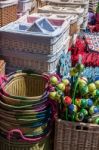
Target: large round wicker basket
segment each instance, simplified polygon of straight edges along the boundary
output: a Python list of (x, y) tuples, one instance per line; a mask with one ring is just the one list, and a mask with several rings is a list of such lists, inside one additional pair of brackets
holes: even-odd
[(1, 136), (0, 137), (0, 150), (51, 150), (50, 137), (47, 138), (39, 142), (35, 143), (22, 142), (18, 142), (13, 140), (14, 141), (10, 141), (6, 139)]

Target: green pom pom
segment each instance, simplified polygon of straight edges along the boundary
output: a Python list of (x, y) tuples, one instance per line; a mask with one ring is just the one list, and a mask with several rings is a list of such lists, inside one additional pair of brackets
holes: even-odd
[(87, 104), (88, 104), (86, 99), (81, 99), (81, 107), (83, 108), (87, 108)]
[(88, 111), (85, 109), (81, 109), (81, 111), (79, 111), (85, 115), (83, 116), (87, 116), (88, 115)]
[(99, 125), (99, 116), (97, 119), (96, 117), (95, 123)]

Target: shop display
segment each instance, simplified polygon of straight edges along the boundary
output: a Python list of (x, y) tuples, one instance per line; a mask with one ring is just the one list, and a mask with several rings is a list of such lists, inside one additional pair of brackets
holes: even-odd
[(0, 150), (75, 150), (99, 150), (99, 31), (99, 0), (14, 0), (0, 0), (0, 75)]

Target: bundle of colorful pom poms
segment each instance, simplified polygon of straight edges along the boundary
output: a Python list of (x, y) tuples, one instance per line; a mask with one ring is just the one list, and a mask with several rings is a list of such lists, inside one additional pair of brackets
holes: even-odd
[(84, 65), (80, 63), (78, 63), (75, 67), (71, 68), (70, 75), (70, 77), (68, 78), (63, 78), (52, 75), (50, 78), (50, 87), (49, 98), (52, 100), (56, 101), (57, 105), (58, 103), (59, 108), (61, 115), (59, 114), (59, 115), (64, 118), (61, 118), (70, 121), (84, 122), (88, 123), (92, 123), (99, 124), (99, 77), (96, 78), (93, 82), (87, 81), (89, 80), (85, 77), (83, 77)]

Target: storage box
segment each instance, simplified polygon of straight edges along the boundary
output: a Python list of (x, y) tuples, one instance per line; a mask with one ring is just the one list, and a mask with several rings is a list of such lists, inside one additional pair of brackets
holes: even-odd
[(17, 6), (18, 0), (4, 0), (6, 1), (2, 0), (0, 2), (0, 27), (5, 25), (16, 20), (17, 18)]

